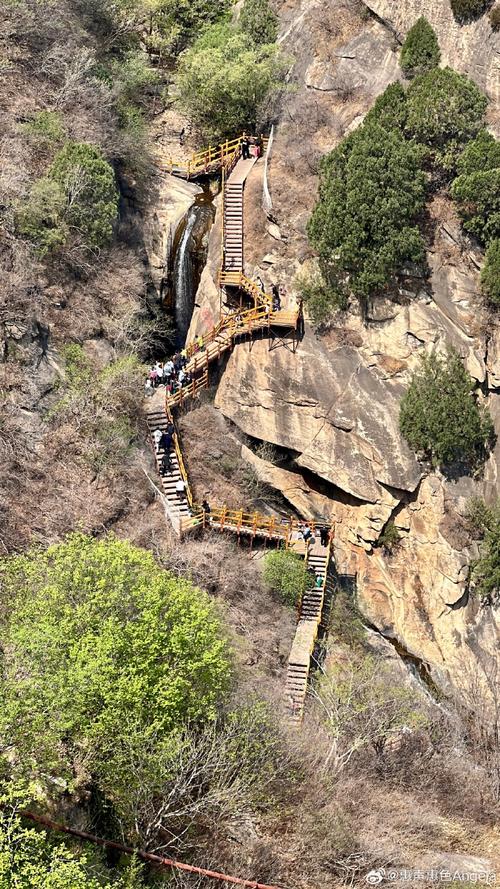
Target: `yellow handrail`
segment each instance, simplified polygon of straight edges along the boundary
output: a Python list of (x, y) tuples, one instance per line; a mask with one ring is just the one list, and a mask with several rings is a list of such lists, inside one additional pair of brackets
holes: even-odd
[(199, 378), (195, 379), (186, 386), (180, 388), (176, 393), (166, 396), (166, 401), (167, 409), (170, 409), (178, 405), (182, 405), (185, 400), (190, 397), (194, 397), (200, 389), (208, 388), (209, 383), (208, 376), (208, 368)]
[[(194, 153), (186, 160), (178, 160), (170, 156), (166, 166), (169, 171), (185, 172), (188, 178), (193, 175), (204, 172), (214, 172), (219, 168), (223, 168), (228, 176), (241, 153), (241, 143), (243, 136), (241, 135), (233, 139), (223, 142), (216, 146), (211, 145)], [(260, 136), (264, 153), (267, 149), (269, 138)]]
[(172, 171), (186, 172), (188, 178), (197, 173), (214, 171), (220, 167), (226, 170), (235, 163), (240, 154), (240, 148), (242, 136), (239, 136), (232, 140), (227, 140), (217, 146), (209, 146), (191, 155), (188, 160), (178, 160), (170, 156), (167, 166)]
[(180, 474), (186, 486), (186, 496), (191, 509), (193, 506), (193, 498), (185, 465), (180, 446), (178, 433), (176, 428), (174, 419), (167, 401), (165, 409), (167, 417), (174, 427), (173, 441), (178, 463)]

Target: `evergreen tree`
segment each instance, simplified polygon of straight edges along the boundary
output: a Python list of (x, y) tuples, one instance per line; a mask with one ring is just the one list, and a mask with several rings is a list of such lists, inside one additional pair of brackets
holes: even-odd
[(404, 133), (407, 116), (407, 108), (406, 93), (401, 83), (396, 82), (389, 85), (383, 93), (377, 97), (373, 108), (367, 115), (365, 119), (365, 123), (375, 123), (389, 130), (397, 129)]
[(77, 241), (87, 249), (96, 250), (105, 246), (111, 241), (118, 210), (118, 192), (113, 169), (97, 147), (88, 144), (68, 142), (56, 155), (48, 173), (33, 185), (29, 198), (19, 214), (19, 230), (36, 243), (42, 255), (71, 241)]
[(342, 290), (347, 286), (356, 295), (367, 296), (373, 291), (384, 287), (406, 261), (421, 261), (424, 257), (423, 241), (416, 223), (416, 216), (424, 206), (425, 178), (420, 168), (421, 149), (405, 140), (401, 134), (370, 121), (348, 137), (323, 160), (321, 165), (319, 199), (308, 225), (308, 234), (330, 279), (338, 278)]
[(458, 22), (463, 23), (469, 22), (481, 16), (491, 4), (493, 0), (450, 0), (450, 4), (455, 17)]
[(485, 262), (481, 274), (481, 283), (483, 292), (487, 299), (496, 306), (500, 306), (500, 239), (496, 239), (491, 241), (487, 249), (485, 257)]
[(414, 450), (437, 465), (446, 465), (460, 459), (473, 463), (482, 457), (493, 433), (492, 421), (487, 411), (478, 406), (473, 393), (473, 384), (459, 356), (453, 349), (443, 358), (434, 352), (429, 355), (423, 355), (418, 369), (413, 374), (410, 385), (401, 402), (400, 415), (400, 428), (403, 435)]
[(474, 140), (468, 144), (456, 164), (460, 175), (452, 183), (451, 194), (458, 202), (465, 229), (476, 236), (481, 242), (487, 244), (490, 240), (500, 238), (500, 143), (489, 132), (482, 130)]
[(487, 100), (473, 81), (449, 68), (435, 68), (427, 73), (416, 78), (410, 85), (407, 92), (407, 114), (406, 129), (407, 135), (430, 148), (433, 152), (436, 161), (446, 169), (453, 169), (458, 155), (468, 141), (476, 136), (484, 122)]
[(426, 18), (421, 16), (410, 29), (403, 44), (400, 57), (400, 64), (406, 76), (416, 76), (438, 66), (440, 59), (440, 48), (435, 32)]

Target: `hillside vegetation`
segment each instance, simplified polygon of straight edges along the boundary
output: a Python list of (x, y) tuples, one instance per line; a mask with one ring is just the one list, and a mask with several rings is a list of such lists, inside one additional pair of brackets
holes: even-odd
[[(1, 109), (3, 114), (0, 216), (0, 498), (0, 889), (206, 889), (213, 881), (163, 869), (34, 827), (22, 812), (32, 810), (120, 843), (288, 889), (363, 887), (370, 869), (413, 869), (419, 856), (474, 854), (487, 859), (494, 844), (500, 799), (499, 726), (487, 714), (487, 692), (497, 705), (496, 675), (464, 676), (461, 693), (440, 692), (376, 632), (368, 629), (355, 597), (335, 578), (335, 595), (314, 655), (316, 663), (303, 731), (292, 732), (284, 717), (283, 686), (298, 600), (311, 578), (302, 559), (287, 551), (252, 552), (209, 529), (180, 542), (170, 531), (160, 502), (142, 414), (145, 362), (174, 348), (175, 334), (152, 288), (144, 247), (146, 210), (159, 207), (151, 123), (165, 112), (187, 129), (191, 145), (276, 121), (292, 62), (278, 43), (278, 3), (245, 0), (238, 18), (230, 0), (0, 0)], [(318, 318), (389, 292), (406, 263), (425, 265), (425, 209), (432, 188), (451, 194), (466, 232), (488, 251), (482, 286), (491, 304), (498, 302), (497, 142), (485, 132), (486, 99), (468, 78), (437, 66), (438, 55), (429, 30), (421, 26), (407, 46), (411, 84), (389, 86), (360, 126), (322, 159), (319, 201), (307, 229), (318, 258), (314, 275), (302, 285)], [(411, 446), (434, 463), (481, 462), (492, 430), (460, 359), (454, 354), (425, 361), (410, 388), (400, 422)], [(498, 600), (499, 508), (471, 503), (470, 531), (478, 543), (470, 587), (485, 603)], [(205, 484), (210, 463), (229, 477), (241, 471), (240, 445), (227, 422), (204, 427), (194, 411), (183, 418), (182, 433), (198, 424), (197, 477)], [(380, 549), (398, 550), (400, 533), (390, 520), (379, 535)], [(248, 472), (234, 496), (268, 496)]]

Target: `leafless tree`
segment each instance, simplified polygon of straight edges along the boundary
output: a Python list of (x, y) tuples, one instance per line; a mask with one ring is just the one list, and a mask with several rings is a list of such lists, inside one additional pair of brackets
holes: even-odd
[(418, 698), (411, 689), (396, 683), (394, 677), (373, 658), (349, 652), (326, 670), (320, 665), (321, 678), (311, 689), (311, 695), (315, 701), (330, 744), (323, 763), (323, 770), (332, 770), (336, 773), (342, 772), (358, 752), (370, 747), (380, 756), (391, 739), (401, 737), (425, 721), (425, 715), (417, 706)]

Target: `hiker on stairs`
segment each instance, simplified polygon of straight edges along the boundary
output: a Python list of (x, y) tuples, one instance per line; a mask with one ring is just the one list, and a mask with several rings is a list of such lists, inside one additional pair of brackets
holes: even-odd
[(205, 498), (202, 503), (203, 516), (204, 520), (204, 524), (206, 525), (210, 524), (210, 519), (211, 509), (209, 504), (207, 500)]
[(281, 307), (281, 298), (279, 288), (277, 284), (273, 284), (272, 287), (273, 307), (273, 311), (280, 311)]
[(158, 445), (158, 451), (162, 450), (166, 453), (170, 452), (172, 444), (172, 436), (167, 431), (163, 431), (160, 438)]
[(329, 529), (325, 527), (321, 527), (320, 530), (320, 538), (321, 544), (323, 547), (327, 547), (330, 539), (330, 534)]
[(249, 139), (245, 131), (242, 135), (241, 144), (242, 159), (249, 159), (250, 155), (249, 150), (250, 146)]
[(171, 457), (169, 452), (165, 452), (162, 458), (160, 466), (160, 473), (162, 476), (166, 475), (170, 472), (172, 468)]

